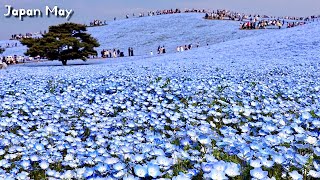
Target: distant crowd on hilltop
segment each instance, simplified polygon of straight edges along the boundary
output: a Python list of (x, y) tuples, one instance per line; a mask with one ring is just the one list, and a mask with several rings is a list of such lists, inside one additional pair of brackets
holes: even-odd
[(290, 28), (303, 25), (307, 23), (305, 22), (286, 22), (286, 24), (284, 20), (264, 20), (260, 21), (251, 21), (240, 23), (240, 29), (259, 29), (276, 28), (281, 29), (282, 27), (289, 28)]
[(107, 24), (105, 19), (104, 21), (98, 20), (94, 20), (88, 24), (90, 25), (86, 27), (90, 27), (97, 26), (102, 26)]
[(228, 10), (214, 10), (210, 12), (205, 12), (205, 19), (224, 20), (231, 20), (238, 21), (249, 20), (251, 21), (257, 18), (266, 19), (273, 19), (284, 20), (303, 21), (315, 21), (319, 19), (320, 17), (320, 16), (314, 16), (316, 15), (305, 17), (292, 17), (294, 16), (279, 17), (263, 15), (255, 15), (242, 13), (230, 11)]
[[(198, 9), (187, 9), (184, 11), (183, 11), (179, 9), (166, 9), (164, 10), (149, 11), (145, 13), (146, 12), (141, 12), (138, 14), (133, 13), (131, 16), (128, 14), (125, 15), (125, 18), (128, 19), (131, 17), (142, 17), (151, 16), (164, 15), (168, 14), (185, 13), (204, 13), (207, 11), (203, 9), (202, 10)], [(107, 21), (105, 20), (92, 20), (87, 27), (100, 26), (107, 25)], [(114, 17), (113, 20), (116, 21), (117, 19), (118, 18)]]
[(39, 31), (41, 32), (30, 33), (20, 34), (22, 33), (18, 34), (15, 34), (11, 35), (10, 41), (11, 40), (21, 40), (27, 38), (38, 38), (43, 35), (46, 34), (46, 31)]
[(267, 29), (274, 28), (281, 29), (282, 27), (289, 28), (290, 28), (306, 24), (308, 22), (312, 22), (320, 20), (320, 16), (298, 17), (275, 17), (264, 15), (250, 15), (252, 14), (247, 15), (243, 13), (234, 12), (226, 10), (214, 10), (211, 12), (206, 12), (204, 19), (215, 20), (226, 20), (241, 21), (240, 25), (240, 29)]
[(5, 43), (4, 45), (0, 45), (0, 48), (7, 49), (5, 48), (9, 48), (18, 47), (18, 43)]

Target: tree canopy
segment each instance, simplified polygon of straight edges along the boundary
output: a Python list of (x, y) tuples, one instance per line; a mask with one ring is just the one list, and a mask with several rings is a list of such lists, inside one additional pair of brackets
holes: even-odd
[(33, 57), (38, 56), (47, 58), (49, 60), (57, 60), (61, 61), (63, 65), (66, 65), (68, 60), (80, 59), (85, 60), (91, 55), (97, 55), (97, 53), (94, 49), (95, 47), (99, 47), (100, 45), (96, 39), (86, 32), (87, 30), (85, 25), (78, 24), (74, 23), (66, 23), (58, 25), (49, 27), (49, 31), (39, 39), (29, 38), (23, 39), (21, 42), (22, 44), (27, 46), (29, 50), (24, 54)]

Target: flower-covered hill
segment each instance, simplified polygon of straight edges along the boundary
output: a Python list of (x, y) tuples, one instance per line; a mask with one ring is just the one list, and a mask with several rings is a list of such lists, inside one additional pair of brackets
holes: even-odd
[(320, 89), (319, 36), (320, 24), (314, 23), (296, 28), (269, 32), (255, 36), (232, 40), (180, 53), (173, 53), (157, 56), (141, 56), (108, 60), (89, 60), (84, 63), (80, 61), (69, 62), (77, 65), (62, 67), (59, 62), (32, 63), (23, 65), (11, 66), (6, 71), (0, 71), (0, 178), (39, 179), (44, 178), (67, 179), (136, 179), (140, 178), (157, 179), (304, 179), (320, 179)]
[[(113, 21), (109, 22), (107, 26), (101, 26), (88, 28), (88, 32), (92, 34), (93, 37), (97, 38), (102, 47), (97, 48), (99, 53), (103, 49), (119, 49), (127, 54), (128, 47), (133, 47), (136, 55), (148, 55), (152, 50), (156, 55), (157, 46), (165, 46), (168, 53), (176, 52), (176, 46), (182, 46), (192, 44), (195, 46), (198, 42), (202, 46), (210, 45), (222, 42), (265, 33), (274, 30), (252, 31), (243, 31), (239, 30), (239, 26), (240, 22), (236, 21), (212, 21), (203, 19), (204, 14), (185, 13), (179, 14), (165, 15), (125, 19)], [(8, 48), (3, 55), (5, 56), (22, 55), (26, 51), (26, 47), (21, 45), (18, 41), (12, 40), (0, 40), (0, 46), (4, 46), (9, 43), (11, 45), (18, 43), (18, 47)]]
[(132, 18), (123, 20), (119, 20), (111, 22), (106, 26), (90, 28), (89, 31), (93, 36), (99, 40), (101, 47), (97, 50), (119, 48), (124, 51), (129, 47), (133, 47), (137, 55), (142, 55), (149, 54), (150, 50), (156, 53), (158, 46), (165, 46), (165, 47), (169, 53), (175, 52), (177, 46), (182, 46), (192, 44), (200, 43), (200, 46), (210, 45), (222, 42), (260, 34), (268, 32), (273, 30), (253, 31), (243, 31), (239, 30), (240, 22), (236, 21), (212, 21), (203, 19), (204, 14), (185, 13), (179, 14), (154, 16), (138, 18)]

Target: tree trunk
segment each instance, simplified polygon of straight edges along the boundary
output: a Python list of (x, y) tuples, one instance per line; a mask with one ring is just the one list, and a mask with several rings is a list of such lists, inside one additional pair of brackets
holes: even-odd
[(65, 67), (67, 64), (67, 60), (62, 60), (62, 63)]

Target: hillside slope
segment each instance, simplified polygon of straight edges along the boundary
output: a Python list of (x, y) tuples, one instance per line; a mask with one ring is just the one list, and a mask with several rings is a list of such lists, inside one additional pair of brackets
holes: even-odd
[[(106, 26), (88, 28), (88, 32), (92, 34), (93, 37), (97, 38), (101, 45), (102, 46), (97, 49), (99, 53), (102, 49), (119, 49), (125, 52), (127, 56), (127, 47), (133, 47), (136, 55), (148, 55), (150, 51), (155, 52), (159, 46), (165, 46), (168, 53), (176, 52), (176, 46), (183, 46), (192, 43), (194, 44), (199, 42), (201, 47), (202, 46), (210, 45), (240, 38), (262, 34), (273, 30), (253, 31), (239, 31), (239, 22), (229, 21), (212, 21), (203, 19), (204, 14), (196, 14), (192, 13), (188, 14), (177, 14), (125, 19), (111, 22)], [(19, 47), (9, 48), (5, 51), (4, 56), (13, 55), (23, 55), (27, 48), (18, 43)], [(0, 41), (0, 45), (3, 46), (8, 43), (11, 44), (18, 42), (16, 41), (5, 40), (7, 41)]]
[(127, 19), (118, 21), (110, 22), (107, 26), (91, 28), (88, 30), (94, 37), (98, 39), (101, 45), (99, 50), (106, 48), (108, 49), (119, 48), (125, 51), (129, 47), (133, 47), (138, 55), (143, 55), (147, 54), (151, 51), (155, 52), (159, 46), (165, 46), (168, 53), (175, 52), (177, 46), (186, 45), (199, 42), (201, 46), (205, 46), (207, 43), (210, 45), (222, 42), (260, 34), (273, 30), (257, 31), (239, 31), (239, 22), (231, 21), (212, 21), (203, 19), (204, 14), (196, 14), (192, 13), (190, 14), (178, 14), (154, 16), (148, 17)]

